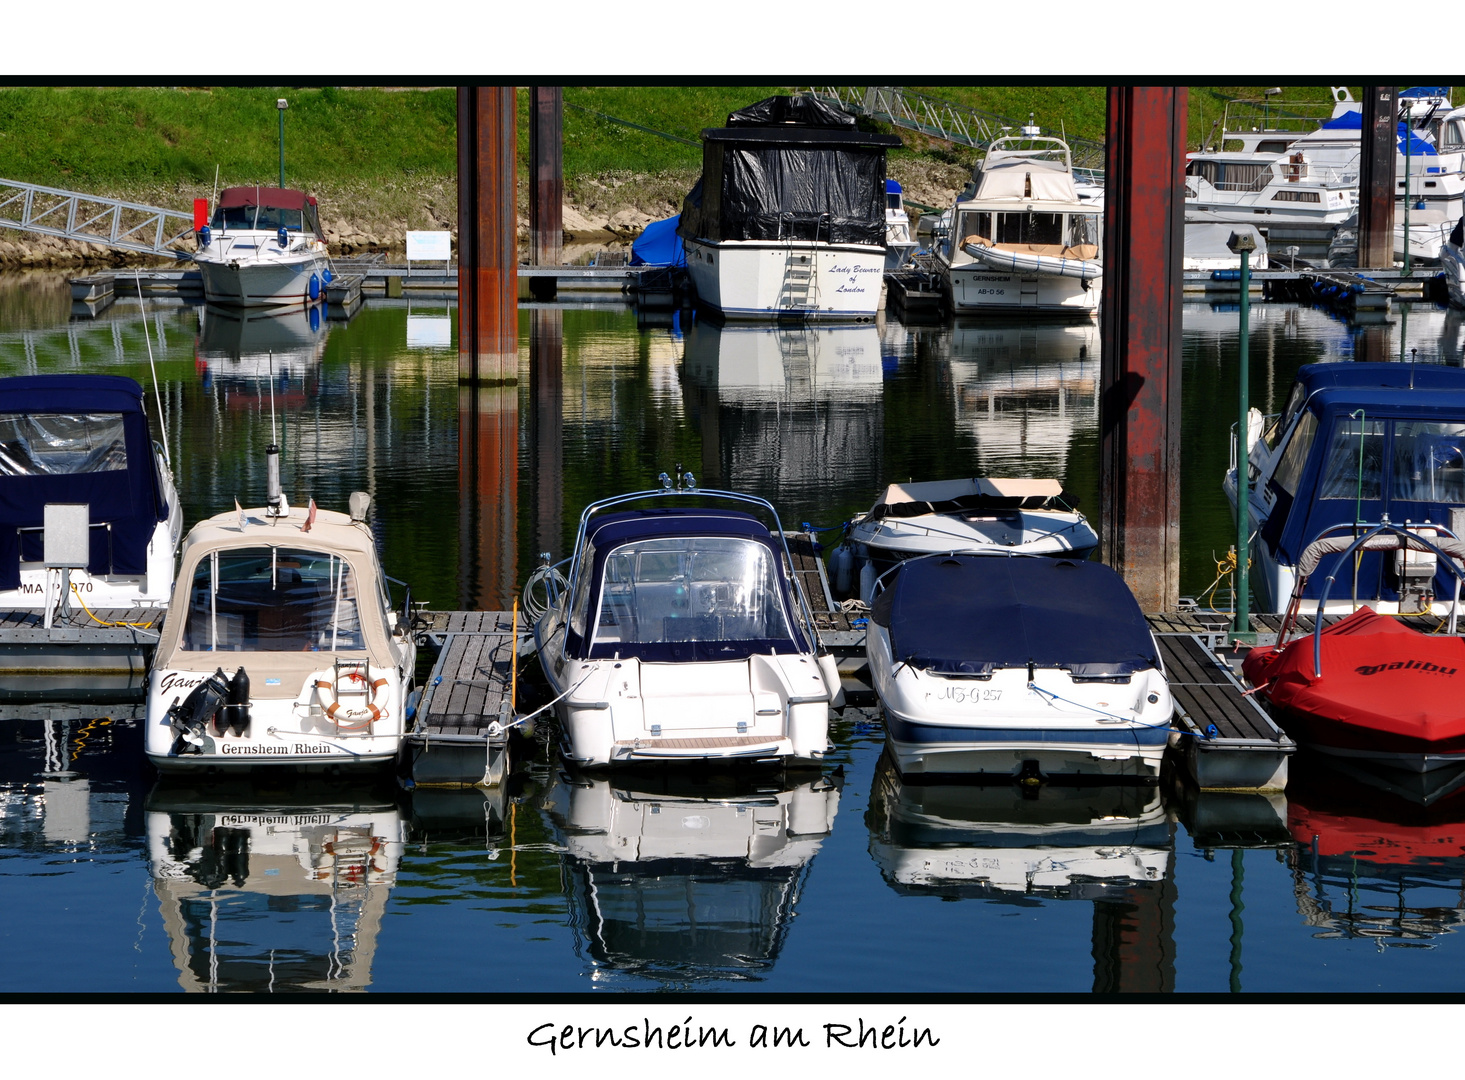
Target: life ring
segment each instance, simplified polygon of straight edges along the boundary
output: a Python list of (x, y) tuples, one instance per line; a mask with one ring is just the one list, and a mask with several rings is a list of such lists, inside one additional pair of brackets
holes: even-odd
[[(378, 677), (370, 681), (370, 695), (366, 705), (367, 716), (357, 720), (348, 716), (338, 720), (337, 715), (340, 705), (334, 684), (331, 680), (317, 678), (315, 685), (319, 699), (327, 717), (339, 731), (362, 730), (386, 715), (384, 690), (388, 685), (388, 679)], [(358, 671), (344, 672), (344, 677), (351, 682), (367, 683), (367, 676)], [(377, 704), (379, 695), (383, 698), (382, 704)]]

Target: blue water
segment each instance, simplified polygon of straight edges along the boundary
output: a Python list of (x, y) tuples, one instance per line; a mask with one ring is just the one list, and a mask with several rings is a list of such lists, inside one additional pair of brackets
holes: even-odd
[[(159, 787), (142, 758), (136, 719), (95, 705), (76, 720), (0, 719), (0, 992), (298, 990), (608, 992), (662, 988), (752, 992), (1147, 991), (1459, 991), (1465, 895), (1465, 802), (1448, 796), (1426, 810), (1299, 758), (1283, 797), (1202, 797), (1170, 777), (1153, 789), (902, 787), (882, 758), (883, 731), (873, 710), (850, 707), (833, 727), (836, 750), (821, 773), (577, 781), (562, 774), (544, 726), (500, 791), (406, 793), (389, 784), (268, 781), (226, 788)], [(231, 329), (184, 305), (149, 300), (146, 325), (134, 299), (92, 320), (71, 320), (63, 279), (39, 275), (0, 280), (0, 373), (102, 369), (149, 381), (146, 345), (153, 346), (188, 521), (262, 494), (255, 458), (267, 435), (271, 364), (291, 501), (338, 505), (356, 488), (375, 493), (374, 525), (388, 569), (438, 608), (504, 606), (545, 549), (562, 557), (586, 499), (640, 485), (679, 459), (703, 481), (766, 495), (793, 521), (835, 526), (890, 481), (1020, 470), (1063, 478), (1090, 509), (1097, 505), (1097, 334), (1040, 327), (883, 327), (853, 334), (759, 335), (644, 324), (621, 306), (522, 313), (520, 385), (473, 395), (456, 385), (455, 311), (442, 299), (373, 304), (349, 322)], [(1186, 305), (1182, 591), (1206, 587), (1232, 530), (1219, 491), (1234, 392), (1235, 312)], [(1417, 348), (1420, 362), (1461, 362), (1460, 316), (1420, 306), (1365, 334), (1313, 309), (1271, 304), (1253, 311), (1252, 383), (1259, 407), (1277, 409), (1300, 362)], [(528, 376), (528, 361), (560, 342), (561, 386)]]

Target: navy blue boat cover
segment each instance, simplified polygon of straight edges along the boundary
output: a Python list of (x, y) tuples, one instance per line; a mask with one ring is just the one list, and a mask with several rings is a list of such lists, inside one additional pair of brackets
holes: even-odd
[(685, 253), (681, 238), (676, 234), (681, 215), (648, 223), (632, 245), (631, 265), (642, 265), (686, 267)]
[(1130, 590), (1116, 572), (1099, 563), (1042, 557), (967, 556), (913, 559), (902, 564), (891, 587), (874, 600), (872, 619), (889, 630), (895, 659), (938, 674), (988, 676), (996, 669), (1027, 666), (1068, 669), (1075, 679), (1125, 676), (1158, 665), (1155, 645), (1146, 620)]
[(157, 523), (167, 518), (169, 510), (160, 493), (141, 385), (128, 377), (93, 375), (59, 375), (0, 378), (0, 417), (10, 415), (110, 413), (122, 415), (127, 465), (122, 483), (116, 470), (57, 475), (0, 475), (0, 590), (19, 587), (19, 562), (42, 560), (44, 507), (48, 503), (89, 503), (91, 524), (110, 523), (111, 529), (93, 528), (90, 532), (89, 573), (143, 574), (147, 570), (147, 547)]

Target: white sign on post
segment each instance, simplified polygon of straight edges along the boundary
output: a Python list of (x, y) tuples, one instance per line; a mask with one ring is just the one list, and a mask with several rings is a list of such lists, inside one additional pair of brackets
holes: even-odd
[(412, 261), (439, 261), (451, 263), (451, 233), (447, 231), (406, 231), (406, 259), (410, 276)]

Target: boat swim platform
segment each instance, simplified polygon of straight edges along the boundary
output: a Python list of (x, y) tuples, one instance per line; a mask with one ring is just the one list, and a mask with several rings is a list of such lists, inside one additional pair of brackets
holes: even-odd
[[(513, 613), (497, 611), (420, 611), (415, 617), (418, 644), (440, 648), (417, 709), (413, 727), (405, 739), (405, 763), (413, 784), (420, 787), (493, 787), (501, 785), (508, 772), (509, 732), (516, 718), (512, 692), (514, 660), (528, 636), (528, 624), (521, 618), (517, 637), (513, 630)], [(527, 658), (519, 656), (521, 667)]]

